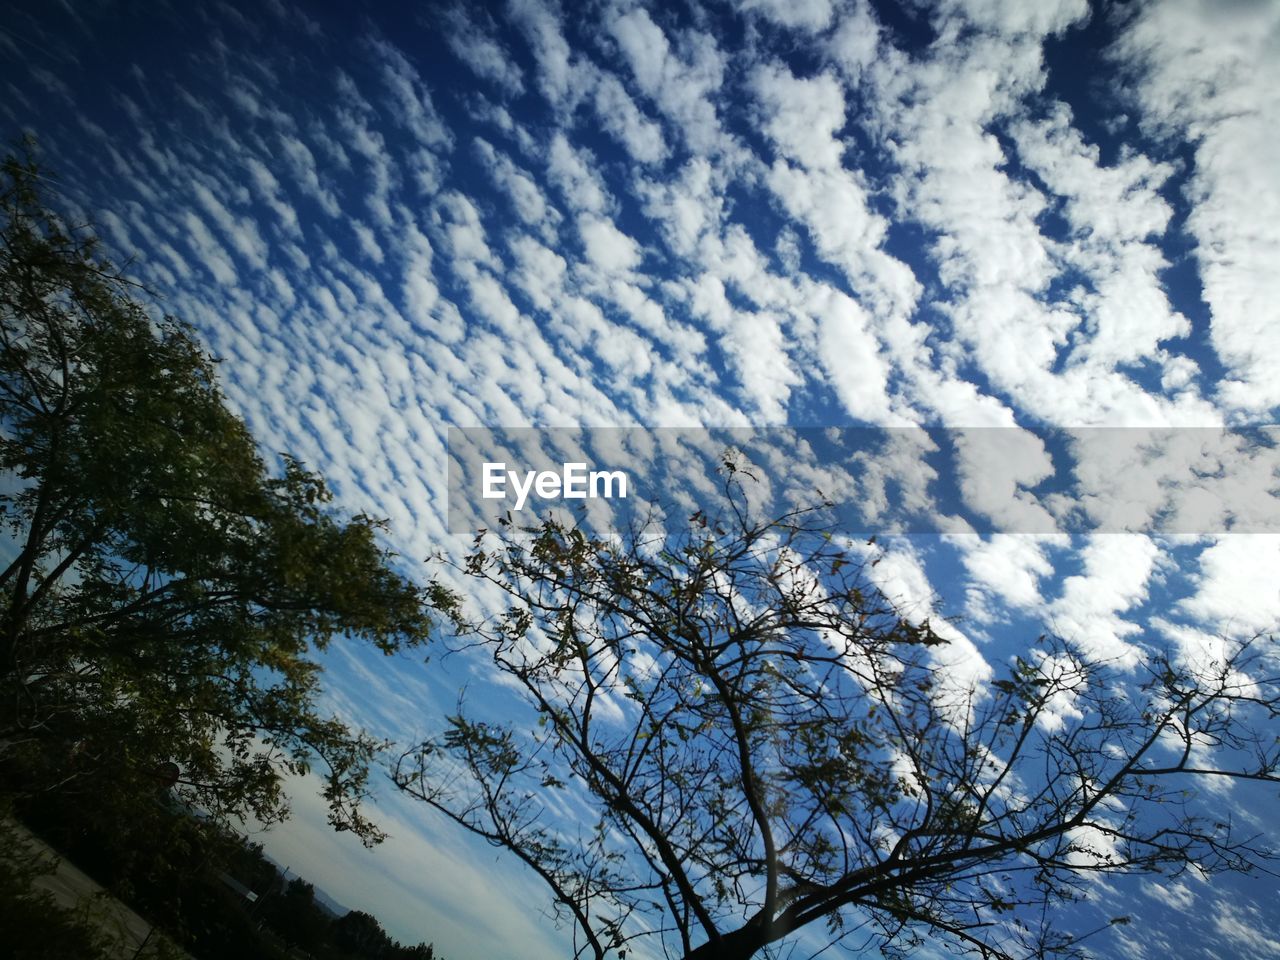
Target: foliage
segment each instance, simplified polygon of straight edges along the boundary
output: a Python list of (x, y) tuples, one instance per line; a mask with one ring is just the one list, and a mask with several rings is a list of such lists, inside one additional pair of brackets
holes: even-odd
[(35, 885), (39, 877), (49, 872), (51, 865), (26, 843), (24, 833), (5, 811), (0, 811), (0, 941), (14, 960), (59, 960), (66, 957), (77, 957), (86, 960), (106, 960), (108, 948), (98, 927), (85, 917), (59, 905), (50, 892)]
[(287, 813), (280, 779), (321, 762), (332, 824), (374, 843), (381, 834), (360, 812), (370, 764), (381, 744), (320, 711), (318, 652), (336, 639), (369, 642), (387, 654), (425, 641), (429, 624), (418, 588), (398, 573), (378, 543), (379, 523), (368, 517), (339, 518), (323, 480), (286, 456), (282, 475), (270, 476), (245, 425), (225, 406), (212, 361), (180, 320), (151, 317), (134, 288), (97, 255), (93, 238), (44, 209), (37, 192), (41, 176), (30, 163), (10, 157), (0, 189), (0, 518), (12, 538), (11, 559), (0, 563), (0, 767), (14, 793), (77, 789), (102, 797), (147, 795), (169, 778), (186, 801), (220, 818), (253, 814), (267, 823)]
[[(809, 927), (835, 939), (857, 930), (888, 955), (907, 955), (929, 936), (981, 957), (1074, 955), (1082, 939), (1052, 925), (1053, 907), (1081, 895), (1086, 877), (1097, 873), (1245, 870), (1267, 855), (1251, 836), (1240, 837), (1226, 817), (1201, 817), (1184, 788), (1215, 777), (1277, 782), (1275, 646), (1262, 637), (1213, 662), (1177, 663), (1156, 654), (1136, 682), (1044, 637), (986, 689), (968, 690), (939, 669), (935, 629), (900, 617), (868, 583), (859, 549), (826, 533), (818, 511), (800, 511), (770, 522), (752, 520), (735, 476), (720, 521), (697, 512), (682, 536), (643, 530), (603, 540), (551, 519), (533, 528), (481, 532), (461, 570), (506, 592), (508, 609), (473, 623), (457, 596), (442, 605), (467, 645), (481, 647), (536, 711), (536, 724), (497, 725), (459, 711), (443, 734), (403, 753), (395, 774), (400, 787), (490, 842), (513, 852), (549, 885), (558, 913), (576, 924), (579, 955), (623, 957), (638, 940), (657, 940), (668, 956), (746, 958)], [(586, 805), (597, 813), (578, 828), (553, 812)]]
[(420, 943), (414, 946), (403, 946), (388, 936), (374, 916), (362, 911), (351, 911), (333, 922), (331, 926), (331, 936), (333, 944), (345, 957), (362, 958), (369, 960), (434, 960), (434, 948), (428, 944)]
[[(59, 791), (42, 797), (40, 805), (24, 804), (20, 817), (43, 839), (163, 932), (152, 939), (145, 955), (150, 956), (154, 945), (176, 943), (200, 960), (284, 959), (300, 950), (316, 960), (431, 960), (435, 952), (430, 945), (403, 946), (388, 936), (374, 918), (362, 913), (374, 934), (355, 951), (339, 946), (341, 919), (317, 902), (313, 885), (297, 875), (287, 879), (258, 845), (215, 823), (194, 818), (187, 812), (156, 804), (140, 805), (128, 820), (98, 818), (85, 797)], [(48, 900), (30, 886), (38, 871), (5, 853), (5, 844), (0, 844), (0, 871), (8, 867), (12, 883), (0, 872), (0, 928), (8, 922), (18, 925), (44, 913)], [(105, 942), (102, 925), (78, 924), (86, 949), (45, 949), (39, 936), (27, 935), (12, 942), (32, 945), (30, 957), (98, 956), (91, 951)], [(80, 921), (80, 912), (48, 913), (49, 943), (63, 943), (67, 935), (59, 926)], [(13, 822), (0, 819), (0, 841), (8, 841), (7, 828), (21, 836)], [(257, 895), (252, 902), (227, 883), (227, 877)]]
[(262, 908), (263, 916), (277, 933), (288, 943), (312, 954), (316, 952), (324, 942), (331, 917), (316, 903), (313, 885), (295, 876), (278, 895), (269, 898)]

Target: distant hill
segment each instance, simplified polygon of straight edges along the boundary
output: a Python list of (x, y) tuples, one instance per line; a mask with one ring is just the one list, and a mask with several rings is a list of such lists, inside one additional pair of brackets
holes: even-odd
[(350, 912), (350, 908), (345, 906), (334, 899), (324, 891), (318, 887), (314, 887), (315, 897), (317, 904), (336, 918), (343, 916)]
[[(334, 918), (343, 917), (352, 910), (338, 901), (306, 877), (301, 878), (311, 884), (314, 891), (314, 898), (317, 904)], [(302, 875), (282, 864), (263, 850), (261, 856), (275, 866), (278, 873), (284, 875), (286, 870), (289, 870), (289, 877), (298, 877)]]

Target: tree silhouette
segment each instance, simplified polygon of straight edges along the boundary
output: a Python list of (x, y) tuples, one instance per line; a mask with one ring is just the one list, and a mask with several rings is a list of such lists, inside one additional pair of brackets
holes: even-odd
[[(522, 861), (548, 885), (557, 915), (573, 920), (578, 955), (623, 957), (638, 939), (685, 958), (747, 958), (810, 927), (834, 940), (856, 929), (889, 955), (906, 955), (930, 936), (982, 957), (1067, 956), (1079, 950), (1079, 933), (1054, 927), (1051, 906), (1080, 897), (1088, 876), (1113, 873), (1248, 870), (1269, 854), (1262, 844), (1188, 798), (1188, 789), (1215, 777), (1277, 782), (1276, 648), (1260, 637), (1215, 660), (1180, 661), (1155, 653), (1137, 678), (1089, 661), (1062, 641), (1043, 637), (985, 689), (968, 690), (939, 672), (935, 629), (903, 618), (869, 585), (860, 550), (825, 530), (818, 509), (763, 522), (752, 518), (735, 475), (719, 520), (697, 512), (681, 535), (644, 528), (626, 537), (597, 538), (556, 521), (480, 534), (460, 570), (505, 592), (510, 605), (494, 618), (472, 621), (458, 597), (442, 604), (465, 645), (482, 647), (535, 712), (529, 723), (499, 724), (468, 716), (461, 703), (445, 732), (403, 753), (394, 774), (401, 788)], [(576, 825), (551, 810), (596, 811)]]
[(370, 517), (339, 518), (322, 479), (286, 457), (282, 475), (270, 476), (245, 425), (225, 407), (214, 366), (185, 325), (170, 317), (152, 318), (133, 287), (96, 255), (93, 238), (44, 209), (37, 188), (42, 178), (32, 164), (10, 157), (4, 162), (0, 207), (0, 514), (13, 546), (0, 565), (0, 768), (8, 794), (83, 788), (102, 802), (172, 786), (213, 816), (277, 819), (286, 812), (280, 777), (321, 763), (332, 824), (374, 842), (380, 833), (359, 811), (377, 741), (318, 711), (319, 667), (311, 654), (338, 635), (367, 642), (388, 653), (424, 642), (430, 625), (418, 588), (393, 569)]

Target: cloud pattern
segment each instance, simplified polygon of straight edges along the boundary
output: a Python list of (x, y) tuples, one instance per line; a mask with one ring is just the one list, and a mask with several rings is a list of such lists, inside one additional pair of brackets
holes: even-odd
[[(61, 204), (98, 225), (115, 259), (196, 327), (219, 358), (228, 396), (268, 451), (289, 450), (328, 476), (345, 507), (384, 516), (406, 564), (451, 545), (444, 501), (447, 427), (650, 426), (1218, 427), (1274, 423), (1280, 402), (1280, 138), (1280, 6), (1251, 0), (1091, 4), (1083, 0), (949, 0), (901, 5), (863, 0), (758, 0), (727, 6), (530, 0), (322, 14), (277, 0), (258, 5), (129, 8), (109, 2), (18, 10), (0, 34), (6, 124), (37, 133)], [(1028, 634), (1054, 628), (1093, 653), (1132, 667), (1159, 641), (1196, 657), (1223, 635), (1266, 630), (1280, 619), (1278, 537), (1010, 536), (890, 539), (875, 549), (884, 589), (919, 613), (961, 613), (946, 666), (979, 681)], [(332, 662), (334, 708), (389, 735), (411, 736), (473, 665), (426, 672), (342, 651)], [(405, 938), (421, 914), (410, 858), (323, 876), (332, 843), (312, 827), (295, 850), (341, 899), (371, 882), (397, 903), (387, 920)], [(1192, 879), (1161, 891), (1126, 890), (1135, 902), (1216, 911), (1218, 934), (1262, 957), (1278, 940), (1251, 901)], [(434, 843), (392, 797), (384, 802), (423, 856), (466, 870), (458, 846)], [(493, 954), (531, 944), (529, 916), (512, 907), (489, 935)], [(1011, 485), (1039, 470), (1034, 452), (1008, 466)], [(505, 863), (467, 880), (522, 883)], [(1118, 955), (1145, 957), (1154, 946), (1117, 937)], [(465, 932), (455, 931), (443, 952), (464, 956)]]

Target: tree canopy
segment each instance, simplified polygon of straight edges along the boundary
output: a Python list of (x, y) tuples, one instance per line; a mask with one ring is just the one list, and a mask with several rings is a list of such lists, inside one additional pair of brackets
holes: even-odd
[(184, 322), (151, 312), (137, 289), (97, 255), (94, 237), (46, 210), (40, 196), (41, 175), (29, 161), (10, 157), (4, 163), (0, 205), (0, 515), (9, 541), (0, 568), (0, 766), (12, 792), (155, 784), (172, 780), (189, 801), (214, 816), (255, 815), (267, 823), (286, 813), (281, 777), (319, 763), (332, 824), (374, 842), (380, 833), (359, 809), (378, 742), (320, 710), (317, 653), (334, 641), (367, 643), (388, 654), (424, 643), (430, 626), (421, 593), (379, 543), (380, 524), (369, 516), (340, 517), (322, 478), (287, 456), (278, 475), (269, 471), (244, 423), (228, 409), (217, 382), (216, 365)]
[(1187, 799), (1186, 789), (1215, 777), (1277, 782), (1280, 704), (1274, 640), (1259, 637), (1218, 657), (1187, 661), (1154, 654), (1140, 676), (1124, 675), (1053, 638), (1040, 638), (984, 688), (969, 689), (946, 675), (936, 655), (944, 641), (930, 624), (905, 618), (868, 583), (865, 550), (824, 528), (819, 509), (758, 521), (732, 475), (721, 517), (696, 512), (683, 532), (647, 527), (626, 536), (596, 537), (558, 521), (481, 533), (461, 571), (503, 590), (510, 604), (496, 616), (475, 620), (458, 597), (444, 605), (464, 643), (482, 649), (533, 709), (533, 722), (494, 722), (460, 707), (444, 732), (403, 753), (395, 775), (400, 787), (490, 842), (510, 850), (547, 883), (558, 913), (576, 925), (578, 955), (622, 957), (642, 941), (671, 957), (747, 958), (802, 932), (867, 938), (887, 955), (906, 955), (929, 937), (982, 957), (1074, 955), (1084, 934), (1055, 922), (1057, 905), (1080, 897), (1090, 876), (1113, 873), (1248, 870), (1270, 854), (1263, 844)]

